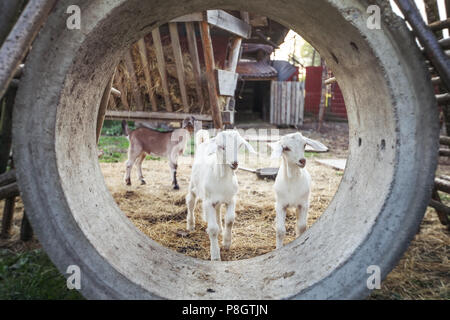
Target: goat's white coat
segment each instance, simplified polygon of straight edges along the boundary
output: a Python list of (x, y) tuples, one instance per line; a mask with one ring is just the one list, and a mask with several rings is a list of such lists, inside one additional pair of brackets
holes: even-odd
[(282, 247), (286, 231), (285, 225), (286, 211), (290, 206), (296, 208), (296, 233), (297, 237), (306, 231), (306, 226), (311, 186), (311, 176), (302, 163), (305, 160), (304, 155), (305, 146), (307, 144), (318, 150), (327, 150), (326, 146), (319, 142), (302, 136), (299, 132), (284, 136), (277, 142), (269, 144), (273, 151), (272, 158), (277, 158), (281, 157), (281, 164), (274, 186), (276, 201), (275, 207), (276, 211), (276, 248)]
[[(196, 150), (186, 202), (188, 207), (187, 224), (187, 230), (192, 231), (195, 226), (194, 210), (197, 199), (201, 199), (203, 208), (203, 217), (208, 225), (207, 230), (210, 240), (210, 244), (211, 260), (220, 260), (220, 249), (218, 243), (218, 234), (223, 231), (223, 244), (224, 249), (228, 250), (231, 245), (231, 232), (235, 217), (236, 195), (238, 191), (238, 182), (234, 171), (237, 167), (237, 153), (238, 149), (241, 145), (245, 145), (250, 152), (255, 152), (251, 146), (241, 137), (237, 131), (225, 131), (221, 132), (213, 139), (209, 140), (209, 136), (205, 140), (206, 134), (201, 130), (196, 135), (196, 142), (199, 143)], [(223, 203), (227, 208), (225, 218), (225, 228), (223, 229), (220, 214), (220, 208)], [(234, 170), (232, 168), (233, 163), (236, 163)]]

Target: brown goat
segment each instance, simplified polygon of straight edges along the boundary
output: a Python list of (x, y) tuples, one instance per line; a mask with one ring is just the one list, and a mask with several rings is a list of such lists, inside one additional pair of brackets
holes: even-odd
[(194, 129), (194, 124), (195, 118), (191, 116), (186, 118), (183, 122), (182, 128), (167, 132), (162, 132), (146, 127), (140, 127), (130, 132), (126, 120), (122, 120), (122, 127), (125, 134), (131, 142), (128, 151), (128, 158), (126, 165), (125, 183), (131, 186), (131, 170), (135, 162), (138, 170), (139, 179), (142, 185), (146, 183), (142, 173), (142, 163), (147, 154), (158, 156), (163, 156), (168, 158), (172, 176), (172, 185), (175, 190), (179, 189), (176, 177), (177, 163), (179, 155), (183, 155), (190, 134)]

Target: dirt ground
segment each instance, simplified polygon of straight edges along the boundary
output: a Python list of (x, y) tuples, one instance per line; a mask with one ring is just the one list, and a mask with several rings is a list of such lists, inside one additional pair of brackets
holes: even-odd
[[(152, 239), (173, 250), (201, 259), (209, 260), (209, 239), (205, 230), (206, 226), (201, 217), (201, 201), (196, 206), (196, 227), (194, 232), (186, 233), (186, 207), (184, 198), (188, 187), (192, 158), (185, 156), (179, 162), (178, 178), (180, 191), (172, 191), (169, 167), (165, 159), (143, 161), (143, 171), (147, 184), (140, 186), (134, 169), (132, 173), (133, 186), (125, 186), (123, 179), (125, 163), (100, 163), (106, 183), (117, 204), (138, 228)], [(450, 299), (450, 269), (449, 256), (450, 242), (449, 231), (440, 224), (433, 209), (428, 208), (419, 233), (415, 237), (407, 251), (396, 267), (383, 282), (381, 290), (375, 290), (369, 298), (375, 299)], [(263, 254), (275, 249), (274, 207), (273, 180), (259, 180), (255, 174), (239, 170), (237, 173), (240, 189), (238, 196), (232, 246), (229, 251), (221, 250), (221, 257), (224, 261), (248, 258)], [(314, 223), (327, 207), (339, 185), (343, 173), (314, 162), (315, 158), (347, 157), (348, 129), (345, 123), (326, 123), (322, 134), (312, 131), (313, 125), (306, 124), (302, 131), (304, 135), (321, 141), (330, 148), (330, 152), (325, 154), (315, 154), (307, 159), (307, 168), (313, 178), (313, 184), (308, 223), (308, 227)], [(22, 203), (17, 201), (12, 239), (0, 241), (0, 248), (8, 248), (15, 251), (20, 251), (39, 247), (37, 240), (25, 244), (18, 240)], [(242, 158), (240, 165), (253, 168), (278, 165), (266, 157), (257, 158), (251, 155), (244, 164)], [(286, 224), (287, 230), (286, 243), (295, 240), (294, 224), (295, 220), (295, 212), (288, 212)], [(440, 170), (447, 172), (445, 161)], [(282, 130), (282, 135), (293, 130)], [(3, 202), (0, 207), (2, 213)]]

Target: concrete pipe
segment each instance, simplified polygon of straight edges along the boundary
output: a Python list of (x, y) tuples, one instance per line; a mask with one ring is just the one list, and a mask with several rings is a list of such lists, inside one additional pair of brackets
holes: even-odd
[[(88, 0), (60, 0), (57, 4), (35, 43), (26, 65), (14, 113), (14, 149), (19, 183), (28, 216), (42, 245), (61, 272), (65, 273), (69, 265), (78, 265), (81, 271), (81, 291), (86, 298), (144, 299), (160, 298), (249, 299), (364, 298), (369, 292), (367, 284), (369, 266), (379, 266), (382, 278), (392, 269), (417, 231), (428, 202), (437, 161), (438, 129), (437, 109), (428, 75), (420, 53), (403, 21), (392, 13), (386, 1), (328, 0), (271, 1), (267, 0), (193, 0), (180, 5), (179, 0)], [(263, 14), (275, 19), (298, 32), (320, 51), (338, 80), (346, 100), (350, 130), (350, 154), (346, 171), (334, 199), (319, 220), (301, 237), (281, 249), (251, 259), (228, 262), (212, 262), (191, 258), (162, 247), (137, 230), (116, 205), (106, 186), (98, 163), (95, 139), (96, 117), (102, 93), (124, 49), (156, 27), (180, 15), (212, 8), (235, 9)], [(81, 9), (81, 30), (66, 29), (67, 7), (77, 3)], [(381, 10), (381, 29), (369, 29), (367, 7), (375, 2)]]

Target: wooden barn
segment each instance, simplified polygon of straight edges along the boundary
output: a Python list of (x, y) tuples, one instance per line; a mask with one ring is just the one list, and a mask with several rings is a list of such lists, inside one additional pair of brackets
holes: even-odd
[(294, 105), (299, 105), (297, 112), (297, 119), (302, 118), (303, 112), (302, 86), (298, 85), (291, 91), (282, 88), (283, 84), (272, 85), (272, 82), (297, 80), (298, 70), (286, 61), (270, 61), (270, 55), (283, 41), (289, 29), (269, 18), (242, 12), (215, 10), (210, 10), (180, 17), (158, 28), (131, 46), (116, 69), (111, 88), (105, 90), (104, 106), (101, 110), (105, 115), (105, 119), (115, 120), (122, 119), (135, 120), (180, 122), (188, 115), (193, 115), (199, 120), (218, 128), (235, 123), (235, 117), (237, 121), (260, 120), (277, 124), (287, 123), (289, 111), (281, 105), (292, 104), (292, 124), (299, 124), (295, 119)]

